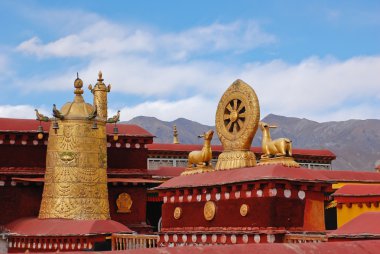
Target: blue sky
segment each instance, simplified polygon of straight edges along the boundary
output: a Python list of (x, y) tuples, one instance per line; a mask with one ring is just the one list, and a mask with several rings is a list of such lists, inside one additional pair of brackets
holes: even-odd
[[(1, 0), (0, 7), (3, 11), (0, 20), (2, 31), (0, 39), (0, 81), (2, 85), (0, 96), (0, 117), (34, 118), (34, 107), (48, 114), (53, 103), (60, 105), (72, 99), (73, 83), (77, 71), (86, 85), (95, 83), (98, 70), (102, 70), (105, 82), (113, 84), (109, 97), (110, 114), (121, 108), (123, 121), (138, 115), (147, 115), (170, 121), (180, 117), (184, 117), (207, 124), (213, 124), (217, 102), (227, 87), (237, 78), (243, 79), (255, 89), (259, 97), (262, 117), (270, 113), (322, 121), (375, 118), (379, 120), (380, 96), (380, 1), (161, 1), (13, 1)], [(91, 94), (86, 90), (85, 99), (91, 103)]]

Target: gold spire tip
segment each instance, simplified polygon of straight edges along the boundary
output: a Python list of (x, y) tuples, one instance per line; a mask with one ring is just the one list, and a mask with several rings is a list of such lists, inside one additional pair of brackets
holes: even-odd
[(74, 92), (76, 94), (83, 94), (83, 90), (81, 89), (83, 86), (83, 82), (79, 77), (78, 71), (77, 73), (77, 77), (75, 81), (74, 82), (74, 87), (76, 88)]
[(100, 70), (98, 73), (98, 81), (102, 81), (101, 82), (105, 79), (102, 78), (102, 73)]

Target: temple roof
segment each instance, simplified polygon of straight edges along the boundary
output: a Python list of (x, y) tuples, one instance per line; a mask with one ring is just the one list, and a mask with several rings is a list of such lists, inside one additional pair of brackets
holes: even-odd
[(284, 180), (302, 182), (327, 182), (331, 183), (342, 182), (357, 182), (380, 183), (380, 174), (375, 172), (334, 171), (317, 170), (302, 168), (291, 168), (278, 164), (274, 165), (268, 165), (235, 169), (231, 170), (217, 171), (199, 174), (187, 175), (176, 177), (169, 180), (156, 188), (157, 189), (164, 189), (181, 188), (199, 186), (211, 186), (228, 184), (249, 182), (261, 180)]
[(349, 184), (343, 186), (336, 191), (333, 195), (335, 197), (341, 197), (345, 196), (354, 197), (373, 196), (380, 196), (380, 185), (353, 185)]
[(26, 218), (21, 218), (5, 226), (12, 234), (30, 236), (37, 236), (35, 235), (44, 236), (82, 235), (99, 234), (106, 234), (120, 232), (132, 233), (132, 230), (120, 223), (112, 220), (82, 220), (60, 219), (48, 219)]
[(329, 237), (336, 237), (359, 238), (363, 238), (380, 237), (380, 212), (367, 212), (362, 214), (351, 220), (339, 228), (329, 233)]
[[(36, 120), (32, 119), (24, 119), (4, 118), (0, 118), (0, 132), (4, 131), (9, 132), (33, 132), (33, 133), (37, 132), (37, 129), (40, 124), (40, 122)], [(154, 137), (151, 133), (137, 125), (124, 124), (118, 123), (117, 126), (119, 130), (119, 135), (124, 135), (140, 137)], [(114, 124), (107, 124), (107, 134), (113, 135), (113, 130)], [(50, 122), (41, 122), (41, 124), (46, 132), (47, 132), (50, 126)]]

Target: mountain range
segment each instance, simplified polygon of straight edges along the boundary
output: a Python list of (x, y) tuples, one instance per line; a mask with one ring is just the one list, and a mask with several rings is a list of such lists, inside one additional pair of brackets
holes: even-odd
[[(314, 121), (292, 117), (288, 117), (270, 114), (262, 119), (262, 121), (279, 126), (275, 129), (271, 129), (271, 135), (273, 139), (281, 137), (286, 137), (292, 139), (294, 148), (317, 149), (327, 149), (336, 154), (337, 158), (333, 163), (333, 169), (344, 170), (373, 171), (375, 166), (375, 162), (380, 160), (380, 120), (373, 119), (363, 120), (353, 120), (325, 122), (321, 123)], [(180, 142), (186, 144), (202, 144), (203, 140), (196, 137), (210, 129), (215, 129), (215, 127), (201, 124), (184, 118), (180, 118), (170, 122), (163, 121), (153, 117), (138, 116), (125, 123), (137, 124), (150, 132), (156, 136), (154, 143), (173, 143), (173, 125), (177, 126)], [(261, 142), (261, 131), (258, 130), (252, 144), (254, 146), (260, 146)], [(221, 144), (215, 132), (212, 144)]]

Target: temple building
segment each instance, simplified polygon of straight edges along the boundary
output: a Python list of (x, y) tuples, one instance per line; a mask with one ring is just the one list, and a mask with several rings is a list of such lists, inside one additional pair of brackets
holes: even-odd
[[(272, 139), (269, 129), (277, 127), (269, 123), (260, 122), (260, 107), (258, 98), (253, 88), (241, 80), (236, 80), (220, 98), (215, 117), (215, 128), (200, 135), (204, 141), (203, 145), (182, 145), (175, 127), (172, 144), (154, 144), (152, 134), (137, 126), (118, 123), (120, 114), (108, 118), (107, 111), (108, 94), (112, 88), (104, 84), (101, 72), (97, 83), (89, 87), (94, 97), (93, 104), (86, 103), (83, 98), (83, 82), (78, 77), (74, 83), (74, 100), (59, 108), (53, 107), (53, 117), (44, 116), (36, 110), (37, 120), (15, 119), (0, 119), (0, 199), (4, 207), (0, 222), (2, 226), (2, 243), (6, 242), (9, 252), (51, 252), (112, 250), (116, 253), (130, 249), (159, 247), (164, 249), (151, 249), (149, 253), (193, 253), (197, 251), (212, 253), (259, 253), (268, 252), (291, 253), (323, 253), (327, 251), (357, 251), (365, 247), (369, 253), (377, 253), (380, 243), (380, 227), (379, 198), (380, 174), (376, 172), (331, 171), (331, 163), (336, 156), (328, 150), (315, 150), (293, 149), (292, 141), (287, 138)], [(257, 131), (261, 131), (263, 135), (261, 147), (251, 147), (252, 141)], [(215, 146), (210, 143), (215, 134), (223, 145)], [(364, 243), (356, 239), (368, 241)]]
[[(146, 144), (152, 142), (153, 135), (136, 126), (117, 126), (119, 115), (107, 119), (107, 94), (111, 88), (104, 85), (101, 72), (98, 81), (92, 91), (94, 95), (94, 105), (88, 104), (83, 99), (82, 81), (78, 77), (74, 83), (74, 101), (66, 103), (60, 110), (53, 106), (53, 118), (46, 117), (36, 110), (37, 121), (1, 119), (4, 123), (1, 135), (1, 149), (3, 153), (1, 164), (2, 203), (6, 209), (1, 218), (1, 222), (10, 233), (8, 240), (10, 253), (24, 250), (47, 251), (67, 251), (92, 249), (97, 244), (106, 243), (106, 237), (113, 233), (148, 232), (153, 230), (146, 223), (146, 209), (147, 205), (146, 194), (147, 185), (161, 183), (146, 173)], [(120, 157), (135, 159), (127, 165)], [(108, 163), (109, 156), (116, 158)], [(12, 128), (3, 128), (8, 124)], [(15, 154), (21, 154), (18, 158)]]

